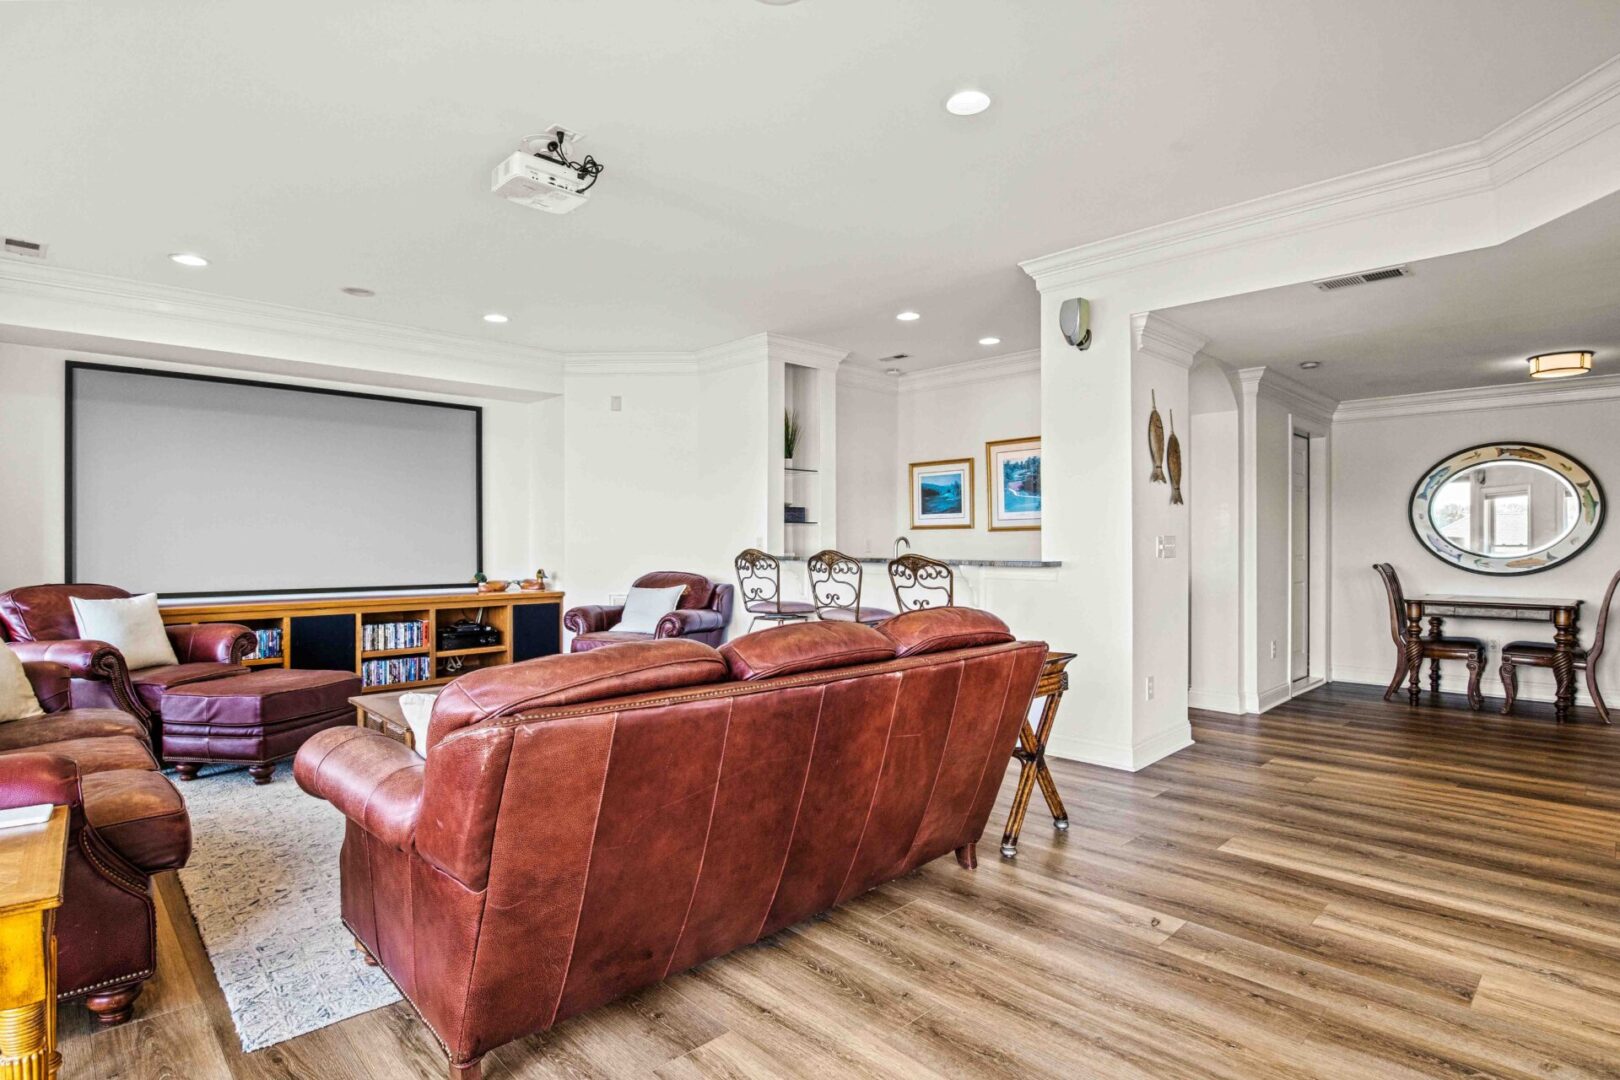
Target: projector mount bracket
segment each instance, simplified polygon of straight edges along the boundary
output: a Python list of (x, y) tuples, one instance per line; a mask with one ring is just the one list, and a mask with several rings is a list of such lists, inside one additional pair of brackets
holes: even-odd
[(571, 158), (569, 152), (572, 145), (583, 137), (580, 133), (566, 130), (559, 126), (553, 126), (543, 133), (526, 136), (520, 142), (520, 151), (551, 162), (573, 171), (580, 181), (590, 181), (580, 191), (581, 195), (593, 187), (605, 167), (588, 154), (578, 160)]

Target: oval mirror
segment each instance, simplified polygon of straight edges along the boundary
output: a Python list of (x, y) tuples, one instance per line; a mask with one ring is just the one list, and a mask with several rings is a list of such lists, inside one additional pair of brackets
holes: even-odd
[(1549, 447), (1516, 443), (1475, 446), (1446, 458), (1427, 471), (1414, 487), (1410, 501), (1410, 523), (1420, 542), (1438, 558), (1472, 572), (1503, 575), (1525, 574), (1546, 570), (1574, 556), (1592, 540), (1602, 523), (1605, 504), (1600, 484), (1576, 459)]

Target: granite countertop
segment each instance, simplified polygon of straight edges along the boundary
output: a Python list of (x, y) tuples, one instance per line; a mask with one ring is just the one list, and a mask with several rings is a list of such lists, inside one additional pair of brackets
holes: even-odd
[[(1064, 564), (1060, 561), (1049, 561), (1029, 559), (940, 558), (936, 560), (954, 567), (1017, 568), (1057, 568)], [(893, 556), (869, 556), (851, 556), (864, 564), (887, 564)], [(775, 557), (784, 562), (802, 562), (807, 556), (776, 555)]]

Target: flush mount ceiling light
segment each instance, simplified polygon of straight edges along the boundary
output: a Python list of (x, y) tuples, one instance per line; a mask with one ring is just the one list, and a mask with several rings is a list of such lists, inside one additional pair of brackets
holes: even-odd
[(488, 323), (497, 324), (503, 324), (509, 322), (509, 317), (503, 314), (497, 313), (488, 313), (483, 316), (483, 320)]
[(900, 312), (896, 315), (896, 319), (900, 321), (907, 322), (915, 321), (921, 318), (919, 312), (908, 310)]
[(197, 254), (191, 253), (173, 253), (168, 256), (174, 263), (191, 268), (201, 268), (209, 265), (209, 260)]
[(1590, 374), (1594, 353), (1588, 350), (1544, 354), (1528, 358), (1530, 379), (1553, 379)]
[(989, 336), (978, 339), (978, 343), (982, 346), (993, 346), (1001, 343), (1001, 339), (993, 336)]
[(1317, 361), (1303, 361), (1305, 362), (1300, 362), (1298, 366), (1303, 370), (1314, 370), (1320, 367), (1321, 363)]
[(945, 103), (946, 110), (954, 115), (963, 116), (975, 115), (986, 110), (991, 104), (991, 97), (983, 91), (972, 89), (964, 89), (952, 94)]
[(349, 296), (359, 298), (371, 298), (376, 295), (375, 291), (364, 287), (343, 287), (340, 291)]

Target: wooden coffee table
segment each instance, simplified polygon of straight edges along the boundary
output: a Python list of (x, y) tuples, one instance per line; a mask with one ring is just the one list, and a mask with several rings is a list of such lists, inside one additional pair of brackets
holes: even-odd
[(414, 736), (399, 701), (403, 695), (420, 691), (408, 690), (358, 695), (348, 699), (357, 708), (357, 726), (371, 728), (399, 741), (411, 749), (416, 749)]
[(60, 1064), (56, 1033), (56, 1004), (57, 982), (55, 917), (63, 896), (63, 881), (70, 813), (67, 806), (56, 806), (45, 823), (0, 830), (0, 1029), (7, 1037), (0, 1049), (0, 1077), (55, 1080)]

